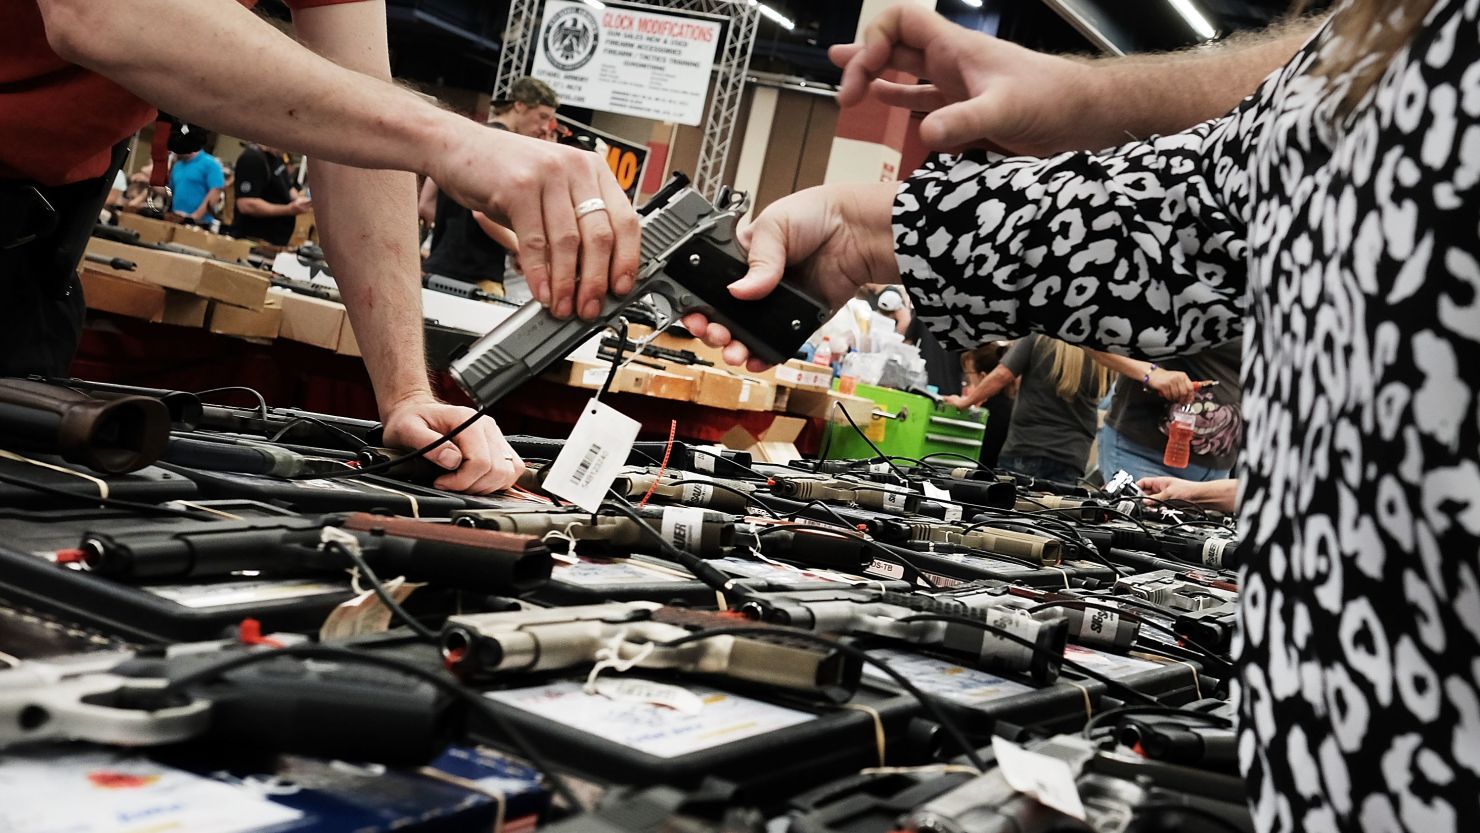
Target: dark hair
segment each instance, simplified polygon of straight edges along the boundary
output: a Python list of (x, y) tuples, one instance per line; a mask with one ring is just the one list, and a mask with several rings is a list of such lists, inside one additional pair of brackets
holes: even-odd
[(559, 104), (559, 98), (554, 89), (544, 82), (529, 76), (524, 76), (514, 81), (510, 89), (508, 97), (508, 103), (521, 103), (531, 108), (546, 106), (557, 108)]

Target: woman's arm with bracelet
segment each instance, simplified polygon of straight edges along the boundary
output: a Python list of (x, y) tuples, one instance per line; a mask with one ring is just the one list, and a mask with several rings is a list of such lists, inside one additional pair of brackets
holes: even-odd
[(1191, 402), (1196, 392), (1196, 385), (1185, 372), (1167, 370), (1151, 362), (1094, 350), (1086, 350), (1094, 361), (1104, 367), (1126, 377), (1140, 382), (1145, 389), (1153, 390), (1165, 399), (1176, 402)]

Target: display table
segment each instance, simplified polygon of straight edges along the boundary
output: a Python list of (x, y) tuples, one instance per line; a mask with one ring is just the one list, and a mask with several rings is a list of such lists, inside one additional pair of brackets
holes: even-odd
[[(282, 339), (261, 344), (196, 328), (161, 324), (90, 310), (79, 353), (72, 367), (72, 375), (98, 381), (195, 391), (231, 386), (249, 387), (261, 392), (268, 404), (368, 419), (378, 418), (369, 378), (361, 359)], [(642, 439), (666, 440), (672, 420), (677, 420), (677, 439), (713, 444), (737, 426), (758, 437), (783, 415), (773, 411), (737, 411), (631, 394), (609, 393), (608, 403), (643, 424)], [(505, 432), (558, 437), (566, 435), (593, 392), (538, 378), (501, 403), (493, 413)], [(802, 453), (816, 452), (822, 435), (822, 419), (811, 419), (795, 444)], [(444, 372), (434, 379), (439, 395), (451, 402), (469, 404), (462, 393)], [(222, 393), (212, 400), (235, 405), (254, 404), (248, 392)]]

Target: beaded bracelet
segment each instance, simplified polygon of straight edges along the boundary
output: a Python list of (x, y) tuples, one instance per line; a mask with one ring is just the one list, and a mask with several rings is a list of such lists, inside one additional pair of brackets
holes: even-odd
[(1142, 380), (1143, 390), (1149, 390), (1149, 382), (1152, 374), (1159, 369), (1158, 365), (1154, 363), (1151, 363), (1147, 371), (1143, 376)]

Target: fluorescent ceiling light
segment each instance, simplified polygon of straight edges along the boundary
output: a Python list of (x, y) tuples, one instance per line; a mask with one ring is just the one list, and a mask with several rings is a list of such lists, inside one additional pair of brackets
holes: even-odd
[(794, 30), (795, 24), (792, 20), (779, 12), (769, 5), (758, 0), (748, 0), (748, 4), (752, 6), (758, 6), (760, 14), (772, 20), (783, 28), (789, 31)]
[(1168, 0), (1172, 6), (1189, 24), (1199, 37), (1205, 40), (1210, 40), (1216, 37), (1218, 33), (1201, 10), (1190, 0)]
[(965, 5), (974, 8), (983, 8), (983, 0), (960, 0)]

